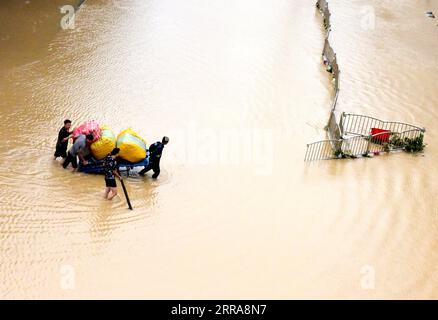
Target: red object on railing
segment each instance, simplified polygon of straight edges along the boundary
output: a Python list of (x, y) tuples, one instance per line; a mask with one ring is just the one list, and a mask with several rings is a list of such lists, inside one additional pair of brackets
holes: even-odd
[[(390, 130), (386, 130), (377, 128), (371, 128), (371, 135), (372, 135), (374, 140), (376, 140), (380, 142), (389, 142), (390, 136)], [(378, 136), (375, 136), (376, 135)]]

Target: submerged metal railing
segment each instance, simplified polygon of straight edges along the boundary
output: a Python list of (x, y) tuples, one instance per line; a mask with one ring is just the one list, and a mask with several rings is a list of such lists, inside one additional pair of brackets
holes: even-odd
[(405, 148), (407, 139), (411, 141), (418, 138), (424, 134), (423, 129), (412, 129), (399, 132), (382, 132), (365, 136), (361, 135), (357, 135), (347, 138), (342, 139), (342, 146), (341, 150), (343, 155), (358, 157), (359, 156), (366, 156), (373, 154), (398, 150), (401, 150)]
[(370, 134), (372, 128), (376, 128), (384, 130), (388, 130), (392, 132), (398, 133), (413, 130), (425, 131), (426, 129), (406, 123), (401, 122), (385, 121), (378, 119), (373, 117), (349, 113), (342, 113), (340, 124), (344, 135), (353, 134), (366, 135)]
[(308, 144), (307, 147), (305, 157), (305, 161), (326, 160), (332, 159), (336, 159), (337, 157), (334, 151), (335, 149), (336, 151), (341, 140), (324, 140)]
[(365, 135), (355, 134), (345, 138), (324, 140), (308, 144), (305, 156), (305, 161), (327, 160), (332, 159), (347, 158), (366, 157), (375, 154), (379, 154), (384, 152), (388, 152), (405, 149), (407, 142), (412, 141), (421, 137), (424, 135), (424, 129), (418, 128), (397, 132), (381, 132), (374, 134)]

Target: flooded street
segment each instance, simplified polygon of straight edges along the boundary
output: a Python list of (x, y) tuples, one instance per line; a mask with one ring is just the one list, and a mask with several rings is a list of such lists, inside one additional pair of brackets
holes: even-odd
[[(17, 0), (0, 6), (0, 298), (124, 298), (191, 299), (382, 298), (438, 298), (438, 154), (436, 126), (438, 120), (438, 21), (425, 17), (425, 10), (438, 11), (438, 1), (409, 1), (331, 0), (332, 38), (342, 75), (338, 109), (426, 127), (424, 155), (398, 153), (367, 159), (303, 162), (306, 144), (324, 138), (333, 92), (329, 77), (320, 60), (325, 32), (313, 1), (301, 0), (208, 0), (87, 0), (77, 12), (74, 29), (62, 30), (59, 7), (75, 1)], [(161, 176), (156, 180), (133, 173), (125, 180), (134, 210), (129, 212), (122, 194), (112, 202), (103, 200), (104, 177), (67, 171), (52, 157), (58, 132), (65, 118), (70, 118), (75, 126), (91, 118), (112, 127), (117, 133), (131, 126), (151, 144), (165, 135), (171, 137), (161, 160)], [(375, 28), (367, 31), (360, 22), (365, 7), (375, 9)]]

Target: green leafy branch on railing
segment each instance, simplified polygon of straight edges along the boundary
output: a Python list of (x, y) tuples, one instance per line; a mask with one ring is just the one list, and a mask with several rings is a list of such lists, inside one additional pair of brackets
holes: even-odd
[(426, 145), (423, 143), (424, 135), (425, 134), (420, 134), (420, 135), (414, 138), (410, 138), (406, 137), (404, 139), (396, 135), (393, 135), (390, 140), (389, 144), (394, 147), (397, 148), (401, 148), (408, 152), (414, 153), (423, 151)]

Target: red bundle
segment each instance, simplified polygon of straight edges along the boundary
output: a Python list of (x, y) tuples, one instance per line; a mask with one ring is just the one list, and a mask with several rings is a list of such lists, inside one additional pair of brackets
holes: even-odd
[(95, 120), (91, 120), (84, 123), (77, 127), (73, 130), (73, 136), (75, 140), (79, 135), (84, 134), (82, 135), (92, 134), (94, 138), (93, 142), (94, 141), (98, 141), (101, 137), (101, 132), (100, 125)]

